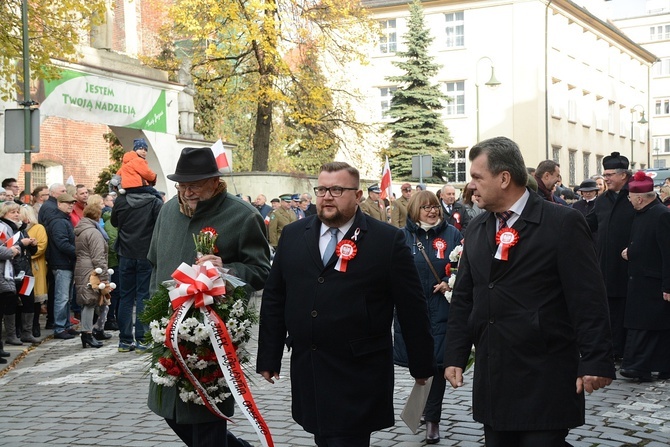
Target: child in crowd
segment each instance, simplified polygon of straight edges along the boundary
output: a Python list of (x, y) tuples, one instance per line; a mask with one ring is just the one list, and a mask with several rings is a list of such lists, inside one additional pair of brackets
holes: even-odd
[(161, 198), (157, 190), (153, 187), (156, 182), (157, 175), (149, 166), (146, 160), (148, 150), (148, 146), (145, 140), (141, 138), (134, 140), (132, 152), (128, 152), (124, 155), (121, 167), (117, 173), (121, 178), (121, 187), (118, 192), (122, 194), (129, 193), (150, 193)]

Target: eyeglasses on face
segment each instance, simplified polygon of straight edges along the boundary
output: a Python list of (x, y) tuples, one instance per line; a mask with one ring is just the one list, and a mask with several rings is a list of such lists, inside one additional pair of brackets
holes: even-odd
[(203, 188), (205, 185), (205, 183), (195, 184), (186, 184), (182, 183), (180, 184), (176, 184), (175, 186), (180, 192), (184, 192), (188, 189), (195, 193), (199, 193)]
[(332, 197), (338, 197), (342, 196), (343, 192), (349, 190), (355, 191), (359, 188), (353, 188), (337, 186), (327, 187), (319, 186), (314, 188), (314, 192), (317, 197), (325, 197), (326, 193), (329, 191)]
[(440, 209), (440, 206), (438, 205), (426, 205), (419, 207), (424, 211), (428, 212), (432, 211), (436, 211)]

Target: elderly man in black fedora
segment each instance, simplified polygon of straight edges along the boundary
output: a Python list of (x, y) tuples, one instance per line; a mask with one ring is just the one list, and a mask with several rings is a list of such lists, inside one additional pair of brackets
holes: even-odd
[[(230, 273), (242, 279), (254, 290), (262, 289), (270, 269), (269, 250), (265, 235), (265, 225), (263, 219), (254, 206), (227, 192), (227, 184), (220, 179), (221, 173), (210, 148), (187, 148), (182, 149), (174, 174), (168, 175), (168, 179), (177, 182), (178, 195), (164, 204), (155, 227), (148, 256), (153, 266), (151, 290), (155, 291), (162, 282), (171, 279), (172, 274), (182, 262), (189, 264), (211, 261), (215, 267), (227, 268)], [(148, 404), (151, 410), (165, 418), (167, 423), (188, 446), (206, 447), (249, 446), (246, 442), (237, 439), (228, 433), (226, 421), (213, 414), (203, 405), (182, 402), (176, 387), (159, 387), (152, 381), (150, 385)], [(216, 246), (218, 254), (206, 254), (196, 260), (196, 252), (192, 236), (211, 226), (217, 233)], [(234, 401), (232, 396), (218, 405), (223, 414), (232, 415)]]
[(595, 180), (587, 179), (582, 181), (576, 191), (580, 193), (582, 199), (572, 204), (571, 207), (580, 211), (585, 216), (589, 214), (594, 210), (595, 200), (598, 194), (599, 188)]

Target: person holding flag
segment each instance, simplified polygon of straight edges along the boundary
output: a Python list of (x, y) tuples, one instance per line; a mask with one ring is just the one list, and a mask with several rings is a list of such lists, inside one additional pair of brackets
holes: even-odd
[[(5, 304), (3, 316), (7, 334), (6, 340), (8, 344), (20, 346), (23, 342), (36, 343), (40, 341), (32, 336), (33, 312), (21, 314), (21, 338), (17, 337), (16, 328), (16, 314), (20, 297), (21, 308), (30, 310), (34, 309), (34, 295), (31, 289), (23, 288), (24, 278), (28, 278), (28, 283), (32, 276), (31, 257), (37, 250), (37, 241), (27, 236), (21, 231), (24, 227), (20, 214), (20, 205), (14, 202), (4, 202), (0, 210), (0, 230), (6, 237), (4, 244), (6, 248), (17, 249), (17, 253), (12, 258), (11, 263), (5, 263), (3, 275), (6, 280), (14, 282), (14, 297), (9, 299)], [(16, 297), (18, 288), (23, 293)]]

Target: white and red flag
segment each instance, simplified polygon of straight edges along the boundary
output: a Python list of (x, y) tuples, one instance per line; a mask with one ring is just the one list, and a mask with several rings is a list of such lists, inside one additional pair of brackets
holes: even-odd
[(386, 157), (385, 164), (383, 170), (382, 177), (380, 183), (380, 187), (381, 191), (380, 195), (380, 199), (383, 200), (388, 198), (389, 200), (392, 196), (392, 183), (391, 172), (389, 164), (388, 157)]
[(25, 296), (29, 296), (31, 293), (34, 287), (35, 281), (35, 277), (25, 275), (23, 278), (22, 284), (20, 289), (18, 293), (21, 295)]
[(13, 236), (12, 238), (8, 239), (7, 240), (5, 244), (7, 248), (10, 248), (16, 244), (17, 244), (21, 236), (21, 234), (20, 232), (16, 232)]
[(217, 163), (218, 168), (221, 170), (232, 170), (230, 162), (226, 149), (225, 149), (221, 139), (219, 139), (212, 145), (211, 149), (213, 153)]

